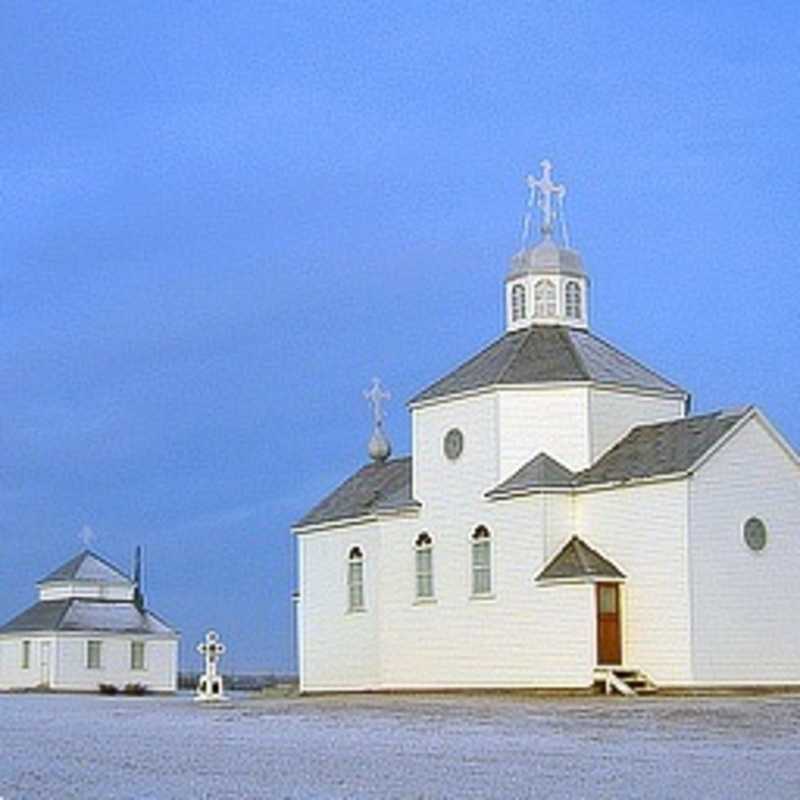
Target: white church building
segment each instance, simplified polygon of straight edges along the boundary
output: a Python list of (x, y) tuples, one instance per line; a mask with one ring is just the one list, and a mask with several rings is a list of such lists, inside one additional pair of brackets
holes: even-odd
[(502, 336), (411, 399), (412, 455), (393, 459), (381, 424), (379, 385), (369, 395), (375, 406), (376, 428), (369, 448), (372, 459), (295, 524), (299, 577), (298, 632), (301, 689), (306, 692), (472, 688), (588, 688), (598, 681), (624, 692), (631, 686), (712, 687), (800, 685), (800, 458), (758, 409), (747, 407), (689, 416), (689, 393), (594, 334), (589, 328), (588, 279), (579, 253), (569, 247), (562, 228), (564, 188), (552, 182), (550, 163), (542, 161), (543, 177), (529, 180), (532, 205), (541, 217), (539, 243), (525, 240), (505, 279), (506, 329)]
[(47, 689), (57, 691), (97, 691), (101, 683), (122, 690), (127, 684), (137, 684), (153, 692), (173, 692), (177, 689), (178, 633), (145, 606), (140, 589), (140, 569), (138, 565), (133, 579), (100, 556), (85, 550), (38, 582), (39, 601), (0, 628), (0, 690)]

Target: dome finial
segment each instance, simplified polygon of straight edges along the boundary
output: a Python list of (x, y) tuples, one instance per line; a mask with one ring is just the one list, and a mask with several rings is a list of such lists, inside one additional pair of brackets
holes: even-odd
[(389, 400), (391, 396), (389, 392), (382, 388), (380, 379), (375, 377), (369, 390), (364, 390), (364, 396), (372, 408), (374, 429), (368, 445), (368, 451), (371, 458), (377, 462), (382, 462), (388, 459), (391, 453), (391, 444), (383, 429), (384, 412), (383, 403)]
[(564, 185), (553, 183), (552, 174), (553, 165), (547, 158), (539, 162), (542, 170), (542, 178), (537, 178), (528, 174), (526, 181), (529, 191), (528, 203), (523, 225), (522, 242), (523, 249), (529, 246), (534, 205), (541, 211), (540, 233), (545, 241), (551, 241), (556, 221), (560, 222), (560, 231), (564, 246), (569, 248), (569, 244), (563, 205), (566, 189)]

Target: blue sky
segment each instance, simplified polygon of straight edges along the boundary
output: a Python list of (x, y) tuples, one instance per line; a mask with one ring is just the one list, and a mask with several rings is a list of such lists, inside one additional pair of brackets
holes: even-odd
[(592, 330), (693, 392), (695, 410), (756, 403), (795, 447), (800, 446), (798, 287), (800, 157), (800, 30), (792, 3), (306, 3), (5, 3), (0, 8), (0, 498), (0, 618), (5, 620), (35, 600), (33, 582), (82, 548), (77, 532), (90, 525), (96, 551), (126, 566), (137, 542), (145, 546), (147, 592), (154, 608), (183, 630), (183, 663), (200, 666), (192, 650), (205, 627), (216, 626), (229, 645), (228, 669), (288, 669), (291, 663), (290, 602), (295, 567), (289, 525), (364, 461), (371, 420), (361, 392), (379, 374), (392, 393), (387, 426), (398, 454), (410, 449), (405, 400), (502, 332), (502, 279), (517, 245), (526, 196), (523, 176), (547, 156), (568, 188), (567, 208), (572, 237), (592, 278)]

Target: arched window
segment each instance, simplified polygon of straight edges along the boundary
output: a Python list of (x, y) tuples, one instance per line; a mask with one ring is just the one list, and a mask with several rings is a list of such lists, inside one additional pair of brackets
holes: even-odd
[(568, 318), (579, 319), (582, 317), (582, 308), (581, 287), (577, 281), (570, 281), (566, 283), (565, 294), (565, 313)]
[(364, 599), (364, 559), (362, 551), (359, 547), (354, 547), (349, 551), (348, 558), (347, 585), (348, 589), (348, 611), (354, 611), (363, 610), (365, 606)]
[(415, 542), (415, 593), (417, 599), (430, 599), (434, 597), (433, 571), (433, 541), (428, 533), (420, 533)]
[(513, 286), (511, 293), (512, 321), (516, 321), (525, 318), (527, 313), (526, 306), (526, 294), (525, 287), (519, 283)]
[(492, 593), (492, 583), (491, 536), (489, 531), (483, 526), (479, 526), (471, 536), (472, 589), (472, 595), (486, 595)]
[(536, 282), (534, 289), (534, 315), (538, 317), (551, 317), (556, 315), (556, 291), (554, 283), (548, 279), (543, 279)]

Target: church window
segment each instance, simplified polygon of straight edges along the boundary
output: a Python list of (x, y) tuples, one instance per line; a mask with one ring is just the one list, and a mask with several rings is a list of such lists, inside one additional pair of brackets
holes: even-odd
[(21, 659), (21, 669), (29, 669), (31, 662), (31, 643), (28, 639), (22, 642)]
[(537, 317), (551, 317), (556, 315), (556, 293), (555, 284), (549, 279), (538, 280), (534, 287), (534, 315)]
[(489, 532), (484, 526), (480, 526), (473, 532), (471, 544), (472, 578), (472, 595), (487, 595), (491, 593), (492, 589), (491, 537)]
[(130, 666), (131, 670), (145, 670), (145, 642), (141, 641), (131, 642), (130, 661)]
[(570, 281), (566, 283), (565, 296), (565, 313), (568, 318), (579, 319), (582, 317), (582, 308), (581, 287), (577, 281)]
[(526, 317), (526, 292), (524, 286), (517, 284), (513, 286), (511, 294), (512, 306), (512, 321), (517, 321)]
[(417, 538), (415, 544), (415, 576), (416, 584), (415, 591), (417, 600), (431, 599), (434, 597), (433, 572), (433, 542), (429, 534), (421, 533)]
[(348, 611), (358, 611), (363, 610), (365, 606), (364, 599), (364, 560), (362, 550), (358, 547), (354, 547), (349, 551), (348, 562), (347, 582), (348, 590)]
[(90, 640), (87, 642), (86, 661), (86, 665), (88, 669), (100, 669), (102, 665), (102, 641)]
[(745, 522), (743, 530), (744, 538), (745, 542), (750, 549), (755, 552), (763, 550), (767, 542), (767, 531), (766, 526), (760, 518), (756, 517), (751, 517)]

